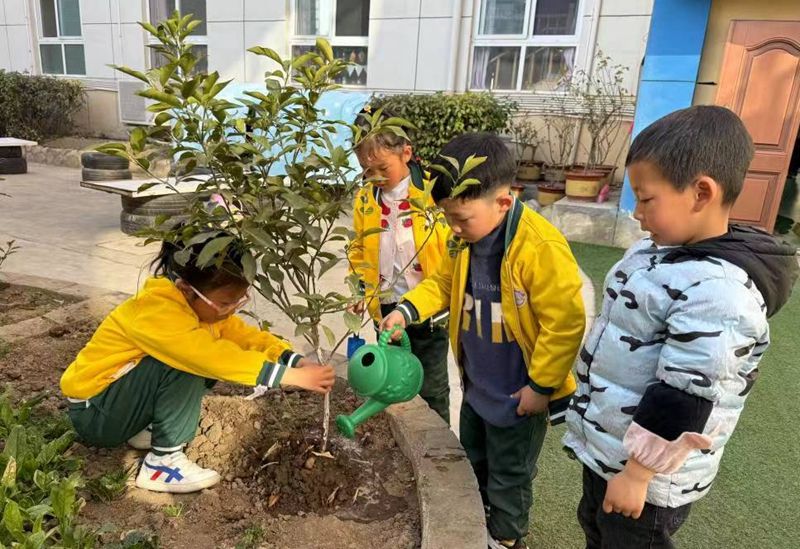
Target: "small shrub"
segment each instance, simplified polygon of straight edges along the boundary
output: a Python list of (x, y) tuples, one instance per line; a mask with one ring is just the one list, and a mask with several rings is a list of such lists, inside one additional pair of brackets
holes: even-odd
[(166, 505), (162, 510), (165, 515), (170, 518), (179, 518), (183, 513), (184, 508), (184, 504), (179, 502), (180, 503), (170, 505)]
[(234, 549), (252, 549), (259, 546), (266, 534), (265, 530), (256, 524), (247, 528), (236, 545)]
[(69, 134), (72, 129), (74, 115), (84, 102), (84, 94), (81, 82), (48, 76), (34, 76), (0, 70), (0, 135), (32, 140), (43, 140)]
[(128, 468), (121, 467), (96, 478), (90, 479), (86, 482), (87, 489), (94, 499), (107, 503), (111, 502), (122, 498), (127, 491), (128, 481), (136, 469), (136, 464)]
[(77, 549), (94, 547), (96, 540), (94, 533), (78, 524), (78, 515), (85, 501), (78, 497), (78, 490), (84, 486), (79, 470), (81, 462), (67, 454), (76, 434), (61, 421), (46, 415), (34, 413), (43, 396), (35, 397), (16, 406), (12, 405), (8, 396), (3, 393), (0, 397), (0, 447), (4, 448), (0, 456), (0, 547), (67, 547)]
[(488, 93), (468, 93), (446, 95), (440, 92), (430, 95), (417, 95), (411, 94), (378, 98), (372, 103), (373, 110), (382, 107), (388, 109), (393, 116), (400, 117), (412, 123), (417, 129), (408, 132), (414, 144), (415, 153), (426, 163), (433, 162), (442, 146), (455, 137), (465, 132), (476, 132), (481, 131), (500, 132), (506, 129), (510, 117), (516, 110), (516, 104), (499, 99)]

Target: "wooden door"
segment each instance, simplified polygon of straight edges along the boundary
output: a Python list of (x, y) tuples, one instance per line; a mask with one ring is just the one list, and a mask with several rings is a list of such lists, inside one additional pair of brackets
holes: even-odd
[(742, 118), (753, 139), (755, 146), (755, 156), (747, 175), (743, 190), (733, 209), (732, 217), (735, 221), (757, 225), (772, 231), (777, 215), (790, 161), (800, 125), (800, 21), (748, 21), (732, 21), (725, 52), (716, 103), (730, 108)]

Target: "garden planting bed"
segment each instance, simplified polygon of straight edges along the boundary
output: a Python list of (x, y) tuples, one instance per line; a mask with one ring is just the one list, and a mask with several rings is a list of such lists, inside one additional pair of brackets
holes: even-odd
[[(88, 500), (79, 520), (100, 533), (100, 545), (116, 542), (136, 531), (147, 537), (157, 534), (161, 547), (179, 548), (232, 547), (416, 547), (420, 545), (420, 515), (413, 468), (395, 441), (385, 413), (373, 419), (361, 428), (356, 440), (343, 439), (333, 430), (329, 447), (332, 458), (315, 455), (321, 436), (322, 397), (307, 392), (274, 390), (253, 401), (244, 399), (250, 389), (218, 383), (205, 399), (199, 433), (186, 452), (203, 466), (215, 468), (225, 479), (217, 486), (201, 493), (177, 496), (152, 493), (130, 487), (118, 501), (102, 502), (87, 491), (81, 494)], [(92, 334), (103, 315), (88, 317), (65, 313), (53, 317), (51, 309), (80, 312), (78, 297), (11, 285), (0, 291), (0, 302), (37, 304), (30, 314), (51, 314), (46, 324), (33, 324), (29, 333), (0, 344), (0, 387), (8, 388), (16, 401), (44, 391), (49, 393), (43, 404), (44, 412), (65, 413), (65, 402), (59, 392), (59, 376)], [(75, 442), (67, 453), (84, 458), (83, 473), (88, 480), (122, 467), (134, 468), (143, 454), (126, 447), (106, 450), (90, 448)], [(332, 394), (332, 414), (349, 413), (361, 402), (341, 379)], [(29, 323), (37, 320), (27, 315), (0, 317), (0, 337), (21, 320)]]

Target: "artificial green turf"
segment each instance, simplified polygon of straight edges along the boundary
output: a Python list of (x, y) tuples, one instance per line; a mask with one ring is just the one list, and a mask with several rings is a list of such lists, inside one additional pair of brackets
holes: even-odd
[[(727, 549), (800, 548), (800, 335), (797, 328), (800, 315), (800, 287), (785, 308), (771, 321), (772, 343), (760, 365), (761, 375), (748, 399), (736, 431), (726, 447), (719, 474), (708, 495), (695, 504), (687, 521), (675, 538), (678, 547), (689, 549), (723, 548)], [(568, 459), (560, 447), (565, 427), (560, 425), (549, 432), (539, 462), (539, 475), (534, 484), (535, 501), (532, 512), (531, 533), (527, 541), (531, 548), (581, 548), (585, 539), (575, 516), (581, 490), (581, 465)], [(622, 256), (622, 250), (598, 246), (572, 243), (572, 249), (581, 267), (594, 282), (597, 296), (602, 298), (602, 283), (607, 270)]]

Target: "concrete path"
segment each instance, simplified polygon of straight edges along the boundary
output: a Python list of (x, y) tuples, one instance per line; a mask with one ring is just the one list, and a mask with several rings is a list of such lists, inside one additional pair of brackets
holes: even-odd
[[(119, 230), (120, 196), (80, 188), (80, 170), (29, 163), (28, 174), (6, 176), (0, 183), (0, 192), (12, 196), (0, 198), (0, 242), (15, 239), (21, 249), (2, 266), (4, 271), (54, 278), (133, 294), (148, 275), (149, 265), (159, 248), (155, 243), (145, 247), (141, 239), (125, 235)], [(305, 347), (304, 342), (294, 337), (292, 325), (276, 308), (262, 300), (255, 302), (254, 311), (259, 317), (272, 321), (275, 330), (291, 340), (299, 347)], [(457, 368), (450, 356), (451, 412), (453, 430), (457, 433), (461, 394)], [(345, 274), (343, 266), (326, 273), (323, 291), (346, 291), (343, 282)], [(594, 294), (591, 281), (581, 272), (584, 282), (584, 299), (587, 309), (587, 326), (594, 317)], [(343, 326), (332, 326), (337, 334), (343, 333)]]

